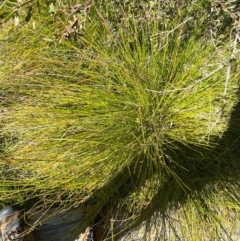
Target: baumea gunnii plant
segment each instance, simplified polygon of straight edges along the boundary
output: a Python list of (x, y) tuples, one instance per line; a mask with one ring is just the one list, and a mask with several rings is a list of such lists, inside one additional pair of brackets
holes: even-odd
[[(234, 219), (239, 207), (238, 177), (239, 165), (239, 151), (235, 146), (231, 156), (228, 152), (237, 140), (228, 131), (238, 127), (231, 126), (231, 113), (236, 102), (239, 74), (237, 67), (238, 59), (229, 74), (229, 69), (233, 43), (228, 46), (214, 46), (208, 38), (200, 34), (202, 26), (197, 23), (194, 30), (188, 29), (188, 22), (195, 21), (191, 17), (183, 19), (175, 19), (168, 23), (162, 24), (155, 20), (142, 23), (129, 18), (114, 31), (102, 15), (97, 15), (86, 28), (85, 34), (76, 42), (63, 41), (53, 47), (42, 43), (42, 33), (35, 32), (26, 26), (24, 31), (14, 39), (10, 46), (3, 46), (2, 51), (9, 57), (0, 59), (5, 64), (0, 67), (1, 91), (5, 92), (8, 105), (3, 106), (1, 117), (3, 134), (15, 138), (5, 149), (5, 154), (1, 161), (1, 203), (19, 203), (33, 210), (45, 209), (55, 205), (65, 208), (91, 203), (91, 210), (87, 212), (83, 226), (91, 222), (99, 212), (103, 212), (106, 224), (112, 227), (107, 236), (113, 239), (120, 230), (132, 229), (143, 221), (150, 219), (146, 227), (160, 223), (164, 229), (157, 229), (161, 238), (189, 240), (211, 240), (207, 237), (219, 237), (219, 229), (224, 230), (223, 221), (229, 216)], [(201, 228), (197, 227), (197, 222), (201, 223)], [(209, 228), (211, 222), (211, 233)]]

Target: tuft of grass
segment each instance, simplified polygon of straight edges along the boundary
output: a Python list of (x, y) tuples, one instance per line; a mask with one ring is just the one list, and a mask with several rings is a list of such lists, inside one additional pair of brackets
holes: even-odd
[[(194, 30), (188, 28), (192, 18), (181, 18), (181, 15), (169, 22), (161, 24), (155, 19), (142, 24), (133, 17), (121, 22), (116, 32), (96, 8), (96, 16), (87, 24), (85, 34), (75, 42), (65, 41), (47, 44), (42, 39), (51, 31), (44, 27), (35, 32), (28, 23), (23, 30), (6, 29), (8, 44), (3, 44), (1, 50), (6, 58), (1, 57), (0, 76), (1, 92), (7, 93), (3, 105), (5, 111), (1, 116), (3, 135), (14, 137), (14, 141), (4, 147), (4, 155), (1, 159), (0, 166), (1, 170), (0, 199), (1, 204), (19, 204), (30, 208), (30, 212), (48, 208), (57, 205), (64, 209), (79, 206), (85, 207), (90, 202), (92, 207), (86, 213), (83, 227), (92, 221), (99, 212), (103, 210), (106, 221), (113, 229), (107, 236), (113, 239), (122, 233), (139, 225), (145, 220), (149, 220), (146, 233), (160, 222), (163, 227), (157, 235), (162, 238), (172, 237), (195, 241), (197, 237), (219, 237), (219, 229), (224, 230), (223, 224), (229, 215), (235, 219), (238, 212), (239, 182), (238, 177), (239, 161), (238, 137), (231, 134), (239, 129), (234, 107), (237, 103), (237, 94), (239, 74), (237, 70), (238, 58), (232, 66), (231, 58), (233, 42), (216, 48), (208, 38), (200, 34), (203, 27), (198, 21)], [(196, 224), (201, 221), (201, 230)], [(209, 223), (214, 229), (209, 232)], [(121, 219), (120, 225), (117, 219)]]

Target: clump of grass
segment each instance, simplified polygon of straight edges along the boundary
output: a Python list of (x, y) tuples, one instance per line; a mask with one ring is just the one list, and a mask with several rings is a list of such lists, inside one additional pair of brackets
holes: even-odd
[[(229, 129), (231, 113), (237, 101), (236, 92), (239, 75), (237, 71), (231, 71), (231, 81), (227, 82), (229, 62), (232, 52), (225, 45), (216, 49), (206, 37), (200, 37), (201, 26), (196, 25), (195, 29), (191, 31), (186, 27), (191, 18), (178, 18), (167, 24), (161, 24), (156, 20), (143, 24), (130, 18), (120, 26), (117, 32), (113, 31), (100, 13), (87, 27), (85, 35), (76, 42), (63, 41), (55, 46), (42, 43), (42, 32), (35, 32), (28, 28), (16, 34), (13, 46), (4, 46), (2, 51), (9, 56), (1, 67), (0, 76), (2, 88), (8, 91), (11, 101), (3, 118), (3, 133), (10, 134), (17, 138), (17, 142), (6, 148), (7, 155), (1, 159), (2, 177), (0, 202), (5, 203), (20, 203), (29, 207), (33, 210), (45, 209), (57, 205), (67, 208), (78, 205), (83, 206), (90, 200), (94, 200), (91, 210), (86, 215), (86, 220), (91, 222), (100, 210), (104, 210), (107, 219), (111, 223), (119, 214), (122, 219), (129, 220), (125, 224), (132, 228), (149, 218), (156, 224), (159, 219), (174, 231), (172, 236), (189, 235), (195, 236), (205, 233), (210, 223), (217, 220), (214, 224), (220, 228), (221, 221), (211, 209), (214, 202), (221, 209), (239, 207), (233, 195), (238, 196), (238, 165), (239, 152), (232, 153), (231, 157), (226, 155), (226, 140), (231, 138), (225, 136)], [(199, 217), (203, 217), (202, 230), (186, 230), (190, 221), (193, 225)], [(173, 228), (169, 216), (178, 219), (179, 228)], [(229, 205), (223, 203), (229, 198)], [(236, 186), (232, 185), (232, 180), (236, 181)], [(223, 194), (218, 191), (228, 189)], [(217, 193), (221, 198), (213, 198)], [(210, 234), (218, 236), (217, 232)], [(155, 220), (154, 215), (159, 214)]]

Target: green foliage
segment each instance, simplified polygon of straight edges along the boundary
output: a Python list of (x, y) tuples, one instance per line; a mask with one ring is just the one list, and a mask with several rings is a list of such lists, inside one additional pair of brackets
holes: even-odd
[[(14, 20), (15, 26), (18, 26), (19, 24), (20, 18), (24, 18), (24, 19), (27, 23), (31, 18), (32, 16), (33, 6), (34, 0), (20, 1), (22, 0), (6, 0), (1, 3), (0, 8), (1, 11), (0, 14), (1, 23), (7, 22), (12, 19)], [(37, 2), (37, 6), (39, 6), (39, 1), (35, 1)], [(34, 9), (35, 7), (37, 9), (36, 5), (34, 5)]]
[[(237, 0), (219, 1), (211, 1), (207, 0), (197, 1), (198, 0), (190, 1), (185, 0), (173, 1), (150, 1), (144, 0), (140, 1), (132, 0), (126, 0), (122, 1), (114, 0), (107, 1), (103, 0), (98, 1), (90, 0), (86, 1), (52, 0), (4, 0), (0, 6), (0, 24), (4, 25), (13, 23), (18, 27), (23, 25), (32, 20), (33, 24), (41, 18), (46, 26), (51, 26), (53, 20), (57, 25), (57, 37), (62, 36), (69, 38), (76, 34), (83, 34), (85, 27), (85, 23), (94, 15), (91, 10), (94, 5), (102, 14), (104, 18), (108, 20), (112, 28), (115, 29), (121, 21), (127, 21), (127, 19), (133, 17), (138, 21), (143, 23), (148, 21), (154, 19), (165, 24), (172, 20), (174, 16), (184, 15), (185, 16), (191, 16), (197, 21), (205, 21), (205, 31), (201, 30), (201, 34), (206, 34), (210, 29), (213, 36), (217, 36), (223, 39), (230, 28), (235, 29), (239, 24), (239, 4)], [(190, 28), (195, 28), (195, 22), (192, 22)], [(50, 35), (45, 37), (49, 39), (53, 39)]]
[[(91, 203), (91, 210), (86, 213), (84, 226), (89, 224), (100, 210), (104, 211), (107, 225), (113, 226), (113, 238), (121, 229), (114, 220), (121, 219), (124, 226), (131, 229), (148, 220), (146, 227), (150, 229), (159, 223), (163, 225), (157, 236), (169, 240), (168, 229), (172, 239), (178, 237), (189, 240), (217, 238), (229, 216), (236, 222), (239, 205), (239, 181), (238, 177), (239, 163), (239, 110), (237, 96), (239, 73), (239, 58), (234, 40), (216, 45), (215, 39), (201, 34), (207, 21), (206, 15), (191, 17), (182, 8), (166, 5), (164, 13), (170, 15), (177, 11), (176, 17), (162, 22), (165, 15), (156, 18), (154, 14), (140, 22), (139, 11), (132, 12), (131, 3), (126, 1), (117, 11), (119, 15), (112, 14), (109, 7), (118, 2), (112, 2), (108, 5), (101, 1), (102, 6), (92, 8), (82, 34), (73, 41), (66, 40), (58, 34), (62, 32), (61, 21), (47, 13), (36, 20), (34, 28), (31, 21), (18, 29), (8, 25), (1, 34), (0, 77), (1, 91), (5, 96), (1, 106), (2, 136), (15, 139), (3, 147), (5, 155), (1, 158), (0, 165), (1, 170), (0, 201), (2, 205), (16, 203), (26, 206), (32, 211), (50, 208), (54, 205), (58, 205), (62, 208), (69, 208), (78, 205), (85, 208), (87, 203)], [(139, 2), (139, 9), (157, 8), (163, 7), (152, 2)], [(50, 5), (55, 17), (59, 13), (58, 5)], [(192, 5), (192, 9), (201, 8), (209, 3), (203, 0), (202, 4)], [(201, 229), (195, 224), (201, 222)], [(118, 21), (120, 14), (123, 18)]]

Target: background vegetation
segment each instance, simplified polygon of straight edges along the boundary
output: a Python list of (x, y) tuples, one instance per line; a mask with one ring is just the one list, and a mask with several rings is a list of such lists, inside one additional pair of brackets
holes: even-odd
[(141, 240), (156, 240), (156, 236), (161, 240), (235, 240), (236, 227), (239, 223), (239, 167), (240, 163), (239, 140), (240, 132), (239, 117), (239, 5), (237, 1), (183, 1), (101, 1), (81, 3), (74, 1), (3, 1), (1, 8), (0, 58), (1, 124), (0, 199), (1, 205), (18, 205), (26, 209), (29, 214), (45, 211), (52, 207), (59, 206), (59, 212), (77, 206), (82, 207), (85, 215), (80, 231), (90, 224), (100, 212), (107, 228), (106, 238), (116, 240), (130, 230), (128, 239), (134, 241), (133, 230), (140, 227)]

